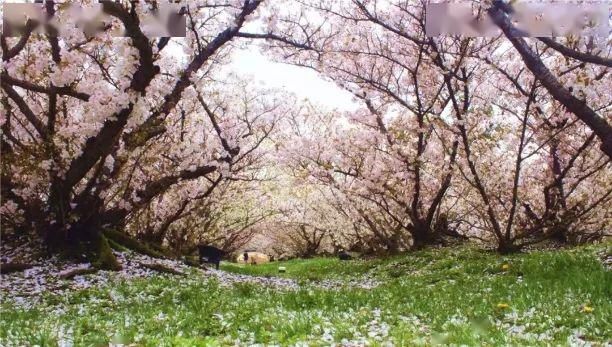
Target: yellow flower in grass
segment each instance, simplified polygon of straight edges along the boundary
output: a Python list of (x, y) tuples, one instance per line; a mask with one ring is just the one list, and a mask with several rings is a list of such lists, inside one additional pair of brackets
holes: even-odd
[(505, 309), (509, 308), (509, 304), (505, 303), (498, 303), (497, 306), (498, 309)]
[(590, 306), (586, 305), (585, 304), (582, 308), (582, 312), (587, 313), (592, 313), (594, 310), (594, 308)]
[(507, 271), (509, 268), (510, 267), (509, 264), (503, 264), (501, 268), (503, 271)]

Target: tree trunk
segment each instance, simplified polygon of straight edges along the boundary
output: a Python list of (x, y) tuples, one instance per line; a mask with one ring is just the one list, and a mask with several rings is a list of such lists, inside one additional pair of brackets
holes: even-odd
[(563, 180), (563, 173), (560, 162), (558, 150), (558, 140), (554, 139), (551, 142), (550, 155), (552, 159), (552, 165), (551, 169), (554, 182), (545, 188), (544, 192), (547, 211), (544, 216), (545, 220), (545, 225), (553, 225), (549, 229), (547, 235), (549, 239), (562, 243), (568, 243), (568, 228), (565, 221), (566, 217), (567, 207), (565, 196)]
[(516, 245), (511, 241), (506, 239), (500, 239), (502, 240), (498, 240), (498, 243), (497, 252), (503, 255), (508, 254), (519, 252), (521, 249), (521, 247)]
[(120, 270), (121, 267), (113, 253), (106, 238), (103, 234), (102, 223), (102, 201), (94, 197), (83, 199), (76, 209), (70, 210), (70, 206), (66, 202), (66, 196), (57, 200), (52, 200), (56, 202), (54, 211), (61, 214), (54, 224), (48, 226), (45, 236), (45, 243), (49, 254), (55, 254), (82, 262), (91, 262), (94, 267), (106, 270)]
[(412, 249), (419, 249), (436, 244), (436, 239), (430, 226), (422, 221), (416, 221), (413, 226), (411, 230), (412, 240), (413, 238), (413, 242)]

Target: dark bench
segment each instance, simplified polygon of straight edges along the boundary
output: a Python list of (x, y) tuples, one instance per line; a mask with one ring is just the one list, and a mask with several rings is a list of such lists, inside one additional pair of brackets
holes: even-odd
[(219, 264), (221, 260), (225, 255), (226, 253), (220, 249), (213, 246), (203, 245), (198, 246), (200, 264), (206, 263), (215, 264), (216, 269), (219, 269)]
[(350, 254), (345, 251), (340, 251), (338, 254), (339, 259), (342, 260), (352, 260), (353, 258)]

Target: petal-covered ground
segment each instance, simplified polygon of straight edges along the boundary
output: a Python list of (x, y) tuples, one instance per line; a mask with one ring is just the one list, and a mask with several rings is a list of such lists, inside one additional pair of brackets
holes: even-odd
[[(611, 345), (612, 295), (612, 275), (603, 265), (609, 255), (605, 245), (574, 250), (540, 251), (504, 257), (465, 247), (460, 248), (422, 251), (385, 259), (346, 261), (328, 258), (319, 258), (251, 266), (224, 264), (221, 271), (189, 267), (178, 261), (156, 259), (128, 252), (118, 254), (124, 270), (117, 272), (103, 271), (66, 278), (66, 274), (77, 268), (87, 268), (88, 264), (70, 265), (55, 259), (38, 262), (30, 270), (2, 276), (1, 291), (0, 341), (2, 346), (35, 345), (81, 346), (119, 344), (139, 346), (271, 346), (396, 346), (441, 344), (476, 345)], [(162, 273), (148, 268), (147, 264), (160, 264), (181, 274)], [(278, 265), (288, 268), (286, 273), (278, 274)]]
[[(11, 300), (16, 305), (26, 308), (30, 308), (40, 301), (44, 294), (64, 295), (79, 290), (103, 286), (120, 281), (143, 279), (159, 276), (164, 272), (152, 269), (151, 265), (160, 265), (167, 271), (173, 271), (177, 273), (173, 277), (184, 275), (205, 281), (216, 280), (221, 287), (230, 287), (237, 283), (259, 285), (263, 287), (281, 290), (299, 290), (301, 286), (297, 279), (268, 276), (254, 276), (217, 270), (205, 267), (199, 268), (192, 267), (179, 260), (150, 258), (150, 256), (129, 252), (114, 252), (122, 267), (121, 271), (98, 271), (81, 274), (79, 270), (94, 270), (90, 263), (77, 264), (67, 263), (56, 258), (29, 260), (32, 267), (21, 272), (16, 272), (2, 276), (0, 284), (0, 290), (5, 300)], [(345, 287), (367, 289), (376, 287), (379, 283), (375, 280), (357, 279), (325, 279), (311, 284), (315, 287), (326, 289), (337, 289)]]

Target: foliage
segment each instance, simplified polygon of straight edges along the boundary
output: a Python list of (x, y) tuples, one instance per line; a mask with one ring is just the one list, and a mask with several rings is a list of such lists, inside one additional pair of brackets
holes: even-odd
[(445, 236), (467, 236), (487, 243), (495, 241), (500, 252), (512, 252), (550, 238), (565, 243), (578, 244), (609, 236), (611, 187), (612, 128), (604, 115), (610, 113), (609, 80), (607, 70), (612, 64), (606, 53), (591, 56), (591, 48), (610, 46), (604, 38), (563, 38), (560, 44), (547, 39), (519, 38), (510, 33), (513, 25), (503, 13), (512, 13), (510, 5), (502, 1), (474, 3), (473, 11), (490, 16), (503, 31), (498, 37), (432, 36), (426, 34), (425, 1), (288, 1), (294, 4), (284, 11), (274, 8), (266, 13), (269, 31), (249, 36), (267, 40), (262, 44), (272, 59), (314, 69), (354, 95), (358, 110), (342, 114), (321, 112), (294, 121), (292, 130), (297, 136), (284, 146), (286, 161), (296, 179), (327, 189), (323, 202), (334, 207), (350, 225), (343, 233), (362, 239), (360, 243), (389, 252), (436, 243), (445, 243)]
[[(95, 243), (104, 228), (112, 228), (160, 245), (169, 239), (175, 241), (188, 229), (184, 217), (198, 218), (197, 210), (216, 202), (211, 196), (216, 188), (251, 180), (257, 176), (251, 169), (258, 166), (263, 154), (258, 148), (272, 133), (279, 118), (286, 112), (287, 98), (280, 93), (271, 95), (262, 88), (255, 92), (248, 83), (218, 69), (224, 64), (231, 49), (228, 44), (262, 1), (234, 1), (223, 6), (195, 6), (183, 9), (190, 18), (187, 37), (180, 40), (146, 37), (143, 18), (157, 11), (155, 4), (103, 2), (99, 9), (107, 16), (105, 25), (90, 37), (76, 26), (77, 16), (72, 15), (73, 8), (50, 1), (39, 5), (51, 23), (60, 22), (66, 29), (59, 36), (51, 24), (42, 26), (43, 33), (34, 32), (34, 21), (29, 21), (21, 37), (11, 37), (4, 33), (0, 36), (3, 55), (1, 71), (0, 122), (2, 129), (2, 229), (7, 235), (18, 236), (34, 234), (43, 239), (50, 251), (62, 253), (69, 249), (92, 254), (97, 250), (87, 248)], [(92, 11), (96, 3), (78, 2), (84, 11)]]

